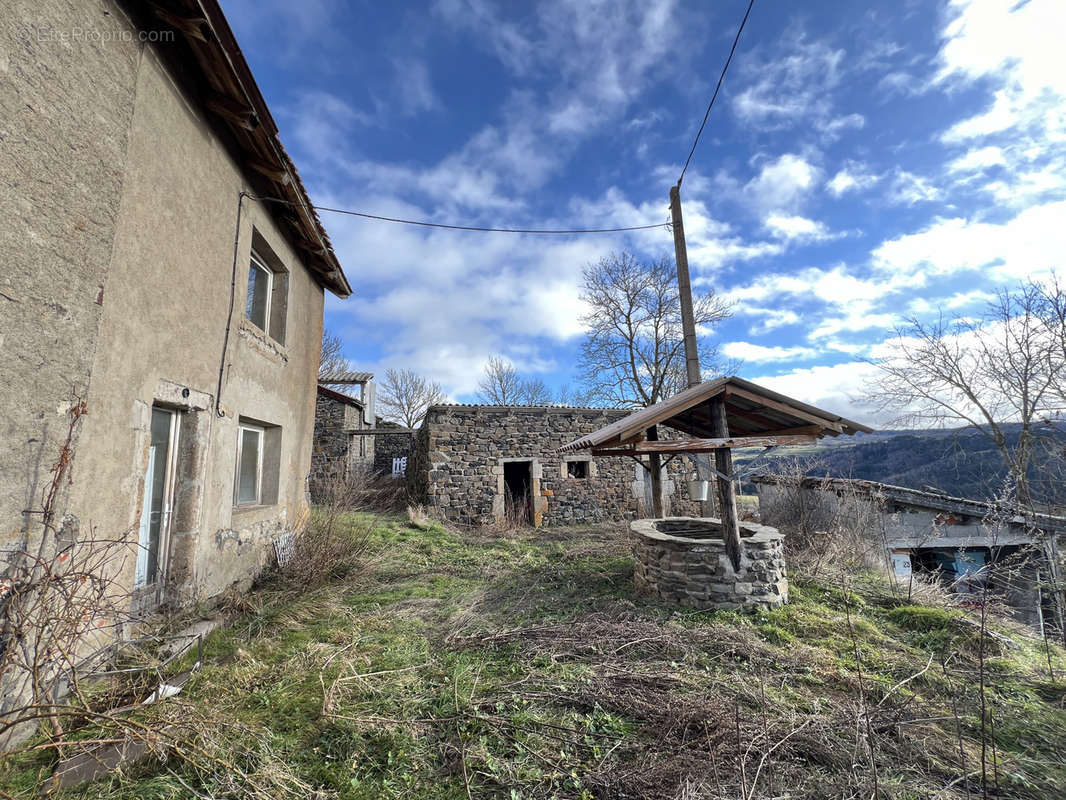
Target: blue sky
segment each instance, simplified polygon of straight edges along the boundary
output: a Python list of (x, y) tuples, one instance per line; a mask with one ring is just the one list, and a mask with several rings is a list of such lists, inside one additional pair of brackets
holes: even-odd
[[(977, 314), (994, 289), (1062, 267), (1066, 249), (1066, 57), (1060, 39), (1066, 20), (1063, 0), (971, 0), (797, 3), (757, 0), (725, 84), (682, 187), (693, 283), (713, 288), (736, 302), (735, 316), (716, 332), (723, 352), (743, 361), (738, 374), (858, 419), (878, 421), (857, 399), (887, 336), (906, 315)], [(314, 202), (380, 214), (461, 224), (528, 227), (614, 227), (667, 220), (668, 199), (744, 10), (743, 0), (547, 0), (521, 3), (454, 0), (409, 3), (224, 0), (223, 5)], [(553, 386), (578, 383), (573, 369), (581, 339), (581, 268), (615, 249), (673, 257), (668, 231), (563, 238), (437, 231), (322, 215), (356, 294), (346, 301), (327, 299), (326, 326), (344, 338), (345, 352), (360, 368), (410, 367), (440, 382), (457, 400), (470, 400), (485, 361), (498, 353)]]

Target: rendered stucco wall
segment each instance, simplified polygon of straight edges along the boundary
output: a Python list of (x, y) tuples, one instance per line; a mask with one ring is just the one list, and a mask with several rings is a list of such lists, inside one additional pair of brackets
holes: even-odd
[[(58, 508), (104, 536), (125, 536), (131, 545), (126, 563), (114, 565), (121, 582), (131, 586), (149, 443), (152, 403), (180, 411), (181, 420), (168, 587), (148, 600), (185, 601), (213, 596), (234, 584), (246, 585), (270, 554), (270, 539), (297, 522), (305, 512), (324, 295), (264, 208), (251, 199), (243, 201), (231, 314), (231, 277), (239, 191), (251, 188), (199, 107), (192, 104), (160, 61), (168, 43), (144, 44), (120, 7), (108, 1), (8, 3), (0, 19), (0, 229), (0, 347), (4, 356), (0, 386), (0, 550), (15, 551), (25, 537), (24, 513), (39, 497), (66, 430), (66, 409), (73, 390), (88, 403), (76, 443), (72, 485)], [(278, 343), (242, 318), (254, 229), (289, 273), (285, 344)], [(276, 502), (237, 511), (232, 504), (238, 420), (270, 425), (267, 467), (276, 478)], [(223, 417), (215, 411), (221, 364)], [(223, 359), (226, 320), (232, 323)]]
[[(119, 207), (141, 50), (137, 42), (121, 42), (117, 36), (128, 24), (112, 2), (69, 3), (59, 0), (5, 3), (0, 18), (0, 221), (0, 499), (0, 552), (17, 546), (27, 534), (25, 511), (38, 505), (67, 428), (66, 406), (73, 392), (83, 396), (88, 386)], [(74, 29), (99, 32), (99, 38), (69, 41)]]
[[(180, 408), (184, 462), (179, 462), (179, 495), (175, 504), (170, 599), (178, 601), (211, 597), (231, 585), (246, 585), (270, 555), (269, 542), (305, 513), (324, 294), (261, 206), (245, 199), (242, 208), (232, 315), (230, 309), (230, 284), (239, 191), (249, 187), (199, 111), (188, 104), (151, 48), (147, 48), (139, 72), (120, 211), (88, 398), (89, 408), (77, 457), (80, 480), (75, 483), (71, 508), (102, 530), (134, 534), (140, 513), (152, 402)], [(253, 228), (289, 271), (286, 336), (282, 346), (243, 318)], [(232, 503), (238, 420), (280, 427), (280, 447), (264, 461), (264, 483), (269, 470), (278, 476), (277, 502), (238, 511)], [(232, 322), (224, 360), (220, 418), (214, 407), (227, 318)], [(205, 399), (192, 404), (179, 389)]]

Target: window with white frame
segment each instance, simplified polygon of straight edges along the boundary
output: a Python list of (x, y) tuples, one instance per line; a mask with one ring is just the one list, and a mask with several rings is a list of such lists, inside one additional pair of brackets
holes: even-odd
[(248, 320), (265, 332), (270, 332), (271, 301), (273, 294), (274, 273), (266, 264), (263, 258), (253, 251), (251, 255), (248, 280), (246, 303), (246, 316)]
[(234, 498), (234, 505), (259, 505), (262, 501), (262, 474), (265, 431), (263, 427), (243, 423), (239, 425), (236, 460), (236, 472)]

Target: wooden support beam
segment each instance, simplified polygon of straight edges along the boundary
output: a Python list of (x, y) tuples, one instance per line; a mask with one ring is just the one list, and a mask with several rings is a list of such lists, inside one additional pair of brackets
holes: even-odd
[(254, 110), (243, 103), (226, 95), (214, 93), (205, 97), (205, 104), (209, 110), (238, 126), (250, 131), (256, 130), (259, 124), (259, 120)]
[(756, 409), (746, 410), (727, 405), (727, 415), (731, 418), (739, 418), (750, 422), (763, 428), (773, 427), (780, 424), (780, 423), (759, 415), (760, 409)]
[[(726, 550), (735, 571), (740, 569), (742, 550), (735, 493), (732, 479), (733, 471), (731, 450), (725, 446), (714, 450), (716, 468), (719, 474), (716, 478), (722, 527)], [(716, 438), (724, 439), (729, 437), (728, 423), (724, 397), (719, 396), (712, 399), (711, 404), (712, 418)]]
[(184, 17), (152, 2), (150, 7), (154, 15), (163, 22), (179, 31), (186, 36), (207, 43), (207, 33), (209, 29), (208, 20), (202, 17)]
[[(660, 519), (665, 516), (664, 507), (661, 456), (657, 451), (649, 454), (649, 468), (652, 496), (652, 518)], [(657, 428), (653, 426), (647, 430), (648, 443), (656, 442), (658, 438)]]
[(273, 165), (248, 155), (244, 160), (245, 166), (265, 176), (276, 183), (283, 185), (288, 185), (290, 181), (290, 177), (288, 172)]
[(809, 413), (795, 407), (774, 401), (735, 386), (729, 385), (724, 390), (725, 397), (736, 395), (783, 413), (806, 420), (823, 428), (839, 432), (843, 432), (843, 425), (839, 423)]
[(718, 450), (751, 447), (770, 447), (816, 443), (818, 437), (810, 433), (805, 434), (727, 437), (633, 442), (623, 446), (597, 447), (591, 449), (592, 455), (621, 455), (657, 453), (664, 454), (699, 453), (714, 452)]

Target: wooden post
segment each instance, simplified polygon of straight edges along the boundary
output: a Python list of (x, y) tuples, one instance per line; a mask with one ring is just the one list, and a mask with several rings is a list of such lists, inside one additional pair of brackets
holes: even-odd
[[(661, 519), (665, 516), (662, 486), (662, 475), (661, 454), (652, 452), (649, 456), (649, 468), (652, 497), (652, 518)], [(657, 427), (653, 426), (647, 430), (647, 440), (652, 441), (658, 441)]]
[[(680, 183), (670, 188), (670, 204), (675, 250), (675, 258), (678, 282), (686, 363), (687, 384), (690, 388), (702, 382), (695, 327), (689, 269), (680, 198)], [(693, 454), (692, 460), (696, 467), (698, 477), (702, 480), (708, 480), (710, 473), (705, 469), (702, 456)], [(709, 500), (700, 502), (700, 513), (702, 517), (710, 517), (714, 514), (713, 501)]]
[(689, 388), (702, 382), (697, 345), (687, 251), (680, 200), (680, 186), (676, 185), (670, 188), (670, 203), (675, 250), (675, 257), (678, 279), (679, 295), (685, 351), (687, 381)]
[[(715, 451), (715, 462), (719, 475), (717, 480), (719, 503), (721, 511), (721, 520), (726, 550), (735, 570), (739, 570), (742, 550), (734, 486), (731, 478), (733, 473), (731, 449), (723, 448)], [(711, 400), (710, 405), (712, 416), (712, 432), (716, 438), (729, 436), (724, 397), (719, 396)]]

